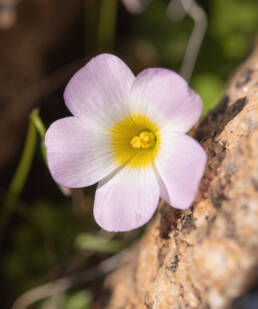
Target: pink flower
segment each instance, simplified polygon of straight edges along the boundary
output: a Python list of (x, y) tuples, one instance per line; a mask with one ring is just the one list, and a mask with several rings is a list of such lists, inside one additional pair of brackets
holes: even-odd
[(57, 183), (70, 188), (86, 187), (99, 181), (96, 192), (94, 208), (94, 218), (103, 229), (110, 231), (127, 231), (143, 225), (152, 217), (157, 207), (160, 196), (173, 207), (183, 209), (190, 207), (196, 195), (200, 181), (204, 171), (206, 160), (206, 154), (202, 147), (191, 137), (185, 134), (199, 119), (202, 109), (202, 102), (199, 96), (189, 88), (185, 80), (173, 71), (160, 68), (154, 68), (146, 69), (135, 77), (127, 65), (115, 56), (108, 54), (102, 54), (92, 59), (72, 77), (65, 90), (64, 97), (66, 106), (74, 116), (61, 119), (53, 123), (47, 131), (45, 142), (47, 150), (47, 159), (51, 174)]
[(138, 14), (142, 13), (148, 4), (149, 4), (150, 0), (122, 0), (122, 1), (129, 12), (133, 14)]

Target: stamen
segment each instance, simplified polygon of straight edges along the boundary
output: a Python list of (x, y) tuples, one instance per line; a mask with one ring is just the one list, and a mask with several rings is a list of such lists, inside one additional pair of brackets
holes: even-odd
[(151, 147), (155, 145), (156, 141), (156, 137), (155, 134), (150, 131), (145, 130), (138, 135), (140, 136), (134, 136), (131, 140), (131, 142), (130, 142), (133, 148), (141, 149), (140, 148), (146, 149)]

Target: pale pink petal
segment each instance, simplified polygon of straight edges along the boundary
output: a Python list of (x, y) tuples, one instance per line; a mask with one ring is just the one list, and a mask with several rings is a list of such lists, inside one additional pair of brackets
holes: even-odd
[(72, 77), (67, 86), (64, 93), (64, 97), (66, 105), (72, 114), (86, 121), (88, 125), (97, 131), (101, 130), (105, 130), (111, 126), (116, 121), (127, 115), (128, 113), (127, 99), (129, 95), (129, 91), (135, 78), (133, 74), (126, 64), (116, 56), (108, 54), (102, 54), (92, 59)]
[(191, 90), (185, 80), (176, 73), (170, 70), (158, 68), (151, 68), (143, 71), (137, 76), (132, 88), (130, 99), (130, 109), (134, 112), (144, 114), (156, 122), (160, 127), (169, 123), (173, 126), (174, 131), (186, 133), (198, 120), (202, 111), (202, 101), (198, 94)]
[(104, 229), (108, 231), (129, 231), (145, 224), (153, 215), (158, 204), (159, 198), (159, 185), (157, 181), (156, 176), (152, 167), (139, 169), (133, 168), (126, 166), (112, 177), (110, 177), (99, 183), (95, 196), (94, 215), (96, 222)]
[(199, 143), (195, 141), (192, 137), (179, 133), (173, 132), (169, 130), (162, 130), (161, 135), (161, 148), (157, 156), (155, 164), (163, 184), (165, 186), (163, 189), (161, 183), (161, 197), (164, 199), (175, 208), (184, 209), (190, 207), (197, 193), (200, 181), (204, 172), (206, 161), (206, 153)]
[(45, 143), (47, 151), (47, 161), (52, 176), (56, 182), (66, 187), (73, 188), (89, 186), (97, 182), (102, 179), (110, 173), (117, 167), (110, 152), (110, 143), (109, 136), (107, 135), (97, 133), (89, 132), (84, 122), (75, 117), (67, 117), (54, 122), (46, 132)]
[(142, 13), (148, 4), (149, 4), (150, 0), (122, 0), (125, 6), (130, 13), (134, 14), (138, 14)]

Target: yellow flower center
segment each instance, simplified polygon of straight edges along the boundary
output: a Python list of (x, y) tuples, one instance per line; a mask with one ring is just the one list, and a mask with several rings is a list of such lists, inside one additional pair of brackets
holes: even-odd
[(128, 165), (132, 167), (138, 168), (145, 167), (149, 165), (154, 163), (154, 160), (158, 152), (160, 145), (160, 138), (159, 129), (157, 125), (151, 120), (147, 117), (143, 115), (139, 114), (133, 114), (119, 121), (109, 130), (109, 134), (111, 138), (111, 151), (118, 165)]
[(137, 149), (141, 148), (146, 149), (151, 147), (155, 145), (156, 139), (154, 134), (150, 131), (145, 130), (138, 135), (140, 136), (134, 136), (131, 140), (131, 142), (130, 142), (133, 148), (137, 148)]

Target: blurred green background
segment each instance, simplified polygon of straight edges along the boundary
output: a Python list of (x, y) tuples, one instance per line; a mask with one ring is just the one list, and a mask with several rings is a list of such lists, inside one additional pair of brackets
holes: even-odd
[[(95, 186), (83, 191), (77, 190), (70, 197), (66, 197), (52, 180), (44, 163), (41, 147), (43, 133), (35, 127), (35, 121), (42, 121), (47, 127), (52, 121), (69, 114), (64, 106), (62, 96), (64, 86), (75, 71), (92, 56), (102, 52), (111, 52), (119, 56), (137, 73), (146, 67), (161, 66), (180, 72), (185, 54), (194, 26), (193, 19), (179, 7), (166, 0), (152, 0), (138, 15), (128, 11), (122, 2), (117, 0), (51, 1), (37, 1), (26, 0), (15, 3), (8, 12), (4, 6), (0, 7), (0, 85), (0, 115), (2, 119), (0, 141), (2, 146), (0, 158), (1, 184), (1, 260), (1, 280), (0, 284), (1, 308), (9, 308), (17, 297), (32, 288), (49, 281), (94, 267), (103, 260), (133, 243), (141, 234), (143, 229), (128, 233), (112, 234), (101, 231), (92, 218), (92, 206)], [(258, 27), (258, 0), (204, 0), (196, 2), (204, 9), (208, 24), (189, 83), (202, 96), (204, 103), (203, 117), (219, 102), (228, 79), (238, 65), (250, 53)], [(101, 291), (98, 284), (92, 282), (76, 286), (57, 298), (47, 299), (38, 303), (35, 308), (56, 308), (73, 309), (90, 308), (93, 301)], [(25, 144), (30, 112), (36, 107), (39, 109), (41, 120), (36, 117), (31, 123), (29, 142), (24, 165), (16, 185), (17, 192), (9, 191)], [(4, 209), (9, 207), (8, 215)]]

